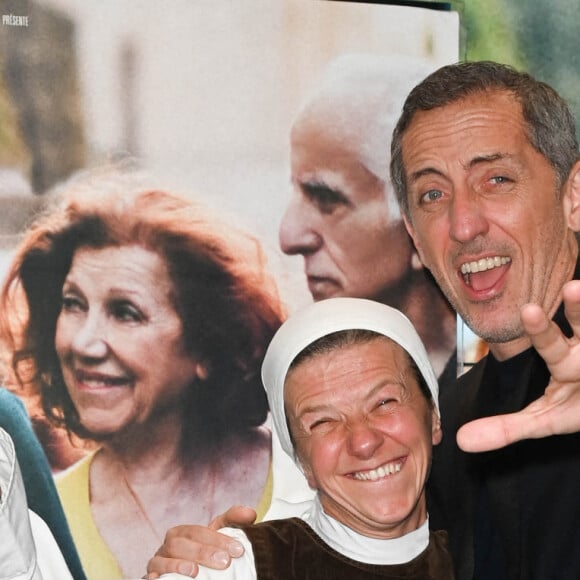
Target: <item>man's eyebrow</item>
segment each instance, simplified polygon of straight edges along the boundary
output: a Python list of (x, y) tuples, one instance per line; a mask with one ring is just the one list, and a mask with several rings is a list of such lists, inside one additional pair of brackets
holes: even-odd
[(330, 185), (325, 181), (321, 179), (317, 178), (318, 179), (307, 179), (299, 181), (300, 187), (309, 192), (315, 193), (320, 191), (329, 192), (334, 192), (339, 193), (338, 189)]
[(478, 165), (492, 162), (505, 159), (509, 159), (513, 156), (506, 153), (498, 152), (493, 154), (483, 155), (479, 155), (470, 160), (465, 167), (468, 169), (470, 169)]
[[(500, 160), (513, 158), (513, 156), (506, 153), (499, 152), (487, 155), (479, 155), (470, 160), (467, 164), (461, 164), (466, 169), (471, 169), (476, 166), (481, 164), (488, 163)], [(412, 173), (411, 172), (410, 178), (412, 182), (416, 181), (422, 177), (434, 175), (438, 176), (445, 177), (442, 171), (430, 166), (428, 166)]]
[(319, 180), (306, 180), (299, 182), (299, 185), (308, 198), (323, 200), (326, 198), (330, 197), (336, 201), (347, 203), (350, 201), (339, 188), (332, 187), (326, 182)]
[(439, 176), (444, 177), (443, 173), (437, 169), (433, 167), (426, 167), (412, 173), (411, 172), (410, 179), (413, 183), (414, 182), (421, 178), (421, 177), (435, 175)]

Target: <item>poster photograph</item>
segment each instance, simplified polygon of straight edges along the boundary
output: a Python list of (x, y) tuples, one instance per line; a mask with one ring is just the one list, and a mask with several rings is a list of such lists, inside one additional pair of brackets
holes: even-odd
[[(50, 462), (87, 578), (97, 580), (140, 577), (168, 528), (184, 522), (205, 524), (233, 504), (253, 505), (262, 517), (276, 498), (291, 495), (294, 465), (272, 453), (271, 432), (258, 372), (267, 342), (284, 317), (305, 305), (334, 296), (354, 296), (378, 300), (402, 309), (417, 327), (438, 376), (456, 374), (456, 317), (421, 264), (405, 230), (389, 180), (389, 138), (407, 92), (432, 70), (459, 59), (459, 15), (445, 3), (370, 3), (323, 0), (140, 0), (0, 0), (0, 270), (15, 294), (1, 304), (13, 330), (13, 344), (3, 358), (18, 354), (17, 370), (6, 362), (5, 385), (25, 401)], [(83, 212), (99, 218), (113, 233), (89, 230)], [(149, 223), (147, 233), (170, 223), (173, 230), (133, 237), (141, 221)], [(59, 203), (72, 191), (78, 196), (75, 208), (63, 213)], [(25, 256), (22, 244), (28, 244), (26, 280), (12, 266)], [(31, 241), (32, 223), (51, 214), (36, 230), (43, 241)], [(125, 195), (141, 188), (154, 194), (125, 200)], [(63, 231), (76, 219), (75, 235)]]

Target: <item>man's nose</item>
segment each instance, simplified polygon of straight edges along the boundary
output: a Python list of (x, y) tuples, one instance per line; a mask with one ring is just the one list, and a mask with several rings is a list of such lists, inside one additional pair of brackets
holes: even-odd
[(375, 452), (382, 444), (384, 439), (382, 433), (364, 420), (360, 420), (355, 423), (351, 423), (349, 427), (348, 442), (348, 450), (352, 455), (362, 459), (368, 459), (372, 457)]
[(88, 314), (83, 320), (72, 340), (72, 349), (76, 355), (86, 358), (102, 358), (107, 354), (108, 346), (106, 335), (106, 323), (97, 315)]
[(322, 246), (323, 240), (321, 236), (315, 227), (313, 213), (315, 210), (300, 195), (294, 194), (291, 199), (281, 221), (279, 231), (279, 241), (281, 249), (285, 254), (292, 255), (300, 254), (305, 255), (314, 253)]
[(456, 191), (449, 207), (449, 231), (451, 239), (461, 243), (465, 243), (487, 233), (489, 229), (489, 223), (485, 215), (483, 206), (476, 193), (465, 188), (461, 190)]

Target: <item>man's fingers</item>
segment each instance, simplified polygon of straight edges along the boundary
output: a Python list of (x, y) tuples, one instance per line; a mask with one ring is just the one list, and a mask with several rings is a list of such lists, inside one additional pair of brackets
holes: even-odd
[(576, 336), (580, 339), (580, 281), (576, 280), (575, 281), (571, 281), (564, 285), (562, 294), (565, 307), (565, 314), (568, 321), (573, 329)]
[(533, 415), (526, 409), (520, 412), (483, 418), (472, 421), (462, 426), (457, 432), (457, 442), (460, 448), (467, 452), (484, 452), (498, 449), (524, 439), (545, 437), (553, 434), (552, 425), (547, 421), (542, 421), (542, 415)]
[(566, 340), (558, 326), (549, 319), (539, 305), (528, 304), (521, 308), (521, 317), (524, 328), (532, 341), (535, 348), (545, 354), (549, 354), (553, 358), (562, 356), (569, 351)]
[(552, 320), (551, 322), (540, 307), (532, 304), (528, 304), (523, 307), (521, 311), (521, 316), (522, 322), (527, 333), (531, 340), (534, 347), (542, 357), (550, 368), (553, 375), (555, 370), (558, 370), (558, 365), (564, 361), (570, 352), (570, 345), (568, 340), (562, 333), (559, 327)]
[(510, 434), (505, 432), (504, 420), (504, 416), (494, 416), (472, 421), (462, 426), (457, 433), (457, 441), (458, 445), (463, 451), (470, 452), (482, 452), (501, 448), (509, 444), (511, 439)]
[(521, 311), (522, 323), (535, 348), (548, 365), (552, 378), (543, 396), (529, 405), (526, 409), (516, 413), (479, 419), (462, 426), (457, 433), (457, 442), (460, 448), (468, 452), (481, 452), (495, 450), (524, 439), (545, 437), (558, 433), (564, 434), (578, 431), (580, 427), (580, 414), (576, 409), (580, 408), (580, 281), (572, 281), (565, 285), (562, 292), (566, 316), (574, 332), (575, 337), (567, 338), (556, 324), (550, 320), (540, 306), (532, 304), (525, 305)]

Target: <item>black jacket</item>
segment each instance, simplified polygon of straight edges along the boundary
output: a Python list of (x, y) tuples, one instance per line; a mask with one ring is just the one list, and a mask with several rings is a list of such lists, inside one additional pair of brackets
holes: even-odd
[[(441, 385), (440, 403), (442, 419), (443, 441), (434, 451), (433, 467), (428, 489), (428, 502), (431, 528), (448, 530), (451, 550), (458, 580), (486, 579), (533, 580), (580, 580), (580, 434), (554, 436), (542, 439), (522, 441), (501, 450), (478, 454), (466, 454), (457, 447), (455, 436), (460, 426), (475, 418), (519, 410), (542, 395), (549, 381), (549, 370), (535, 349), (531, 348), (509, 360), (500, 363), (489, 355), (456, 381)], [(561, 306), (554, 319), (567, 335), (571, 334)], [(578, 264), (574, 278), (580, 278)]]

